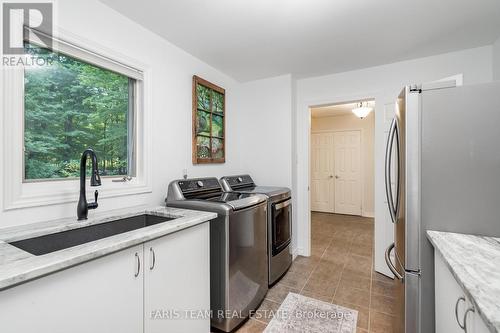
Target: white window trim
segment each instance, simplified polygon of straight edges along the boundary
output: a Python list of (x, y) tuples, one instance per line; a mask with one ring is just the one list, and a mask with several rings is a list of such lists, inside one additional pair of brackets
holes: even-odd
[[(37, 182), (23, 182), (23, 162), (24, 154), (23, 150), (24, 126), (24, 72), (23, 68), (5, 67), (1, 71), (2, 88), (0, 92), (0, 97), (2, 101), (3, 117), (3, 156), (2, 160), (3, 178), (3, 210), (11, 210), (15, 209), (59, 204), (77, 201), (79, 196), (79, 180), (68, 180)], [(136, 153), (136, 169), (135, 176), (130, 181), (113, 183), (112, 179), (119, 179), (123, 177), (108, 177), (102, 178), (102, 186), (95, 188), (87, 187), (89, 198), (95, 189), (99, 189), (99, 198), (110, 198), (152, 192), (152, 142), (151, 131), (152, 127), (151, 106), (151, 71), (147, 66), (96, 43), (57, 28), (56, 38), (68, 45), (77, 45), (79, 50), (87, 50), (108, 59), (112, 59), (118, 63), (137, 70), (140, 75), (136, 85), (136, 92), (143, 96), (135, 100), (140, 105), (136, 105), (135, 141)], [(61, 43), (56, 43), (54, 49)]]

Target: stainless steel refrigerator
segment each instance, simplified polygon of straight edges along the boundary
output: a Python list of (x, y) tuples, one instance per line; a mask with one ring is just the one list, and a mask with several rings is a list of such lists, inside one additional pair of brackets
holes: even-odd
[(427, 230), (435, 230), (482, 235), (500, 236), (500, 82), (456, 87), (448, 81), (427, 85), (405, 87), (399, 96), (396, 105), (396, 111), (389, 133), (386, 150), (386, 191), (389, 210), (394, 226), (394, 243), (386, 250), (386, 262), (395, 276), (397, 313), (395, 333), (431, 333), (435, 331), (434, 290), (434, 260), (433, 249), (425, 234)]

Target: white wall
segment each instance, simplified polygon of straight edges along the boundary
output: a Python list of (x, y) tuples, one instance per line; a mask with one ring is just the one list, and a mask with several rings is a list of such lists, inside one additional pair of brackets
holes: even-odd
[(292, 79), (289, 75), (244, 83), (239, 86), (235, 95), (238, 101), (238, 108), (235, 112), (238, 124), (238, 141), (237, 154), (242, 162), (241, 169), (246, 170), (253, 176), (258, 184), (273, 186), (273, 185), (292, 187), (292, 175), (291, 158), (292, 140), (291, 136), (292, 128), (291, 119), (292, 97)]
[(311, 131), (330, 131), (353, 130), (361, 130), (361, 156), (363, 176), (362, 203), (362, 215), (368, 217), (374, 217), (374, 152), (375, 126), (375, 117), (373, 112), (363, 119), (358, 118), (354, 114), (313, 118), (311, 120)]
[(500, 38), (496, 40), (496, 41), (493, 45), (493, 76), (494, 80), (500, 80)]
[(389, 274), (383, 259), (383, 252), (392, 240), (392, 227), (386, 215), (383, 180), (384, 134), (390, 115), (384, 116), (384, 106), (388, 103), (393, 104), (397, 95), (404, 85), (431, 81), (461, 73), (464, 75), (464, 84), (492, 81), (492, 46), (478, 48), (380, 66), (326, 76), (297, 80), (296, 124), (294, 136), (294, 142), (297, 159), (294, 167), (297, 177), (294, 190), (297, 196), (297, 203), (295, 207), (295, 218), (298, 222), (299, 239), (297, 244), (299, 253), (307, 255), (310, 250), (310, 219), (308, 191), (309, 181), (309, 143), (310, 121), (309, 106), (369, 98), (375, 98), (376, 103), (375, 114), (375, 233), (375, 270)]
[[(291, 96), (291, 80), (290, 76), (250, 83), (242, 85), (106, 6), (96, 0), (58, 1), (57, 26), (76, 36), (96, 43), (150, 67), (152, 73), (151, 96), (153, 144), (152, 193), (99, 200), (99, 209), (88, 213), (93, 214), (112, 209), (142, 204), (163, 205), (168, 184), (171, 180), (181, 178), (183, 169), (187, 169), (189, 176), (218, 176), (246, 172), (253, 173), (258, 181), (291, 186), (291, 126), (290, 122)], [(227, 114), (226, 125), (227, 147), (226, 164), (193, 166), (191, 162), (191, 87), (193, 73), (225, 88), (227, 96)], [(76, 216), (76, 201), (72, 203), (0, 212), (0, 227), (66, 217)], [(274, 163), (277, 167), (272, 169), (267, 168), (267, 163)], [(254, 150), (254, 144), (260, 148)]]

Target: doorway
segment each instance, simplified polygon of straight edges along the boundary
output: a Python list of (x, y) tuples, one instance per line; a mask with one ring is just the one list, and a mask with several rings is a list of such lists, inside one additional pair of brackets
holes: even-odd
[(311, 135), (310, 176), (311, 210), (317, 212), (373, 217), (374, 205), (374, 113), (371, 112), (361, 118), (353, 113), (353, 109), (361, 107), (374, 109), (374, 100), (364, 100), (311, 108)]

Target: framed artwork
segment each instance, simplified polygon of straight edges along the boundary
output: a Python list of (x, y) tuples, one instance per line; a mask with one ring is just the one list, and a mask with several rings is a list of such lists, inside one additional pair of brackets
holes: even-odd
[(193, 119), (192, 130), (193, 135), (192, 142), (192, 158), (193, 164), (214, 163), (225, 163), (225, 90), (218, 86), (197, 76), (193, 76), (192, 121)]

